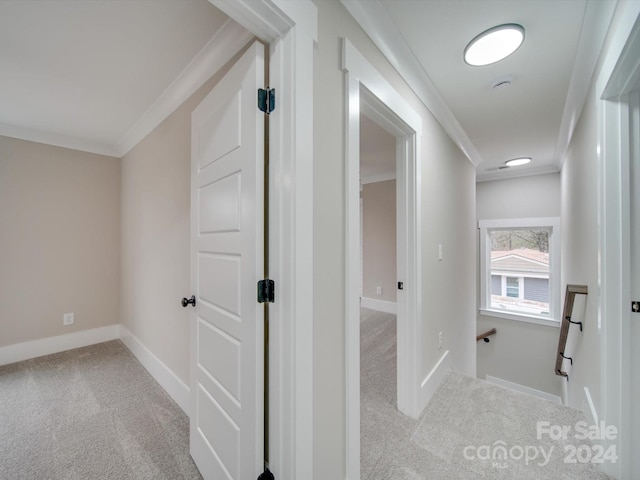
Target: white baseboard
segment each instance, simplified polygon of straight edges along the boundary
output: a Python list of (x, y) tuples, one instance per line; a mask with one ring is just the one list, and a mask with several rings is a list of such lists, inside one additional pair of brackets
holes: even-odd
[(596, 408), (594, 404), (588, 388), (584, 386), (584, 391), (589, 410), (590, 415), (591, 413), (592, 421), (593, 421), (592, 425), (599, 425), (599, 416), (597, 412)]
[(367, 308), (373, 310), (393, 314), (397, 314), (397, 303), (393, 302), (375, 299), (365, 297), (361, 297), (361, 307)]
[(423, 411), (426, 406), (450, 369), (449, 362), (449, 351), (447, 350), (438, 361), (421, 383), (419, 413)]
[(46, 338), (0, 347), (0, 366), (9, 364), (51, 354), (113, 340), (120, 338), (120, 325), (111, 325), (102, 327)]
[(562, 404), (562, 400), (560, 396), (552, 394), (515, 383), (496, 377), (486, 375), (485, 379), (489, 382), (524, 393), (535, 396), (539, 397), (557, 404)]
[(151, 375), (163, 388), (189, 417), (190, 412), (190, 388), (181, 380), (136, 337), (125, 327), (121, 325), (121, 340)]
[(103, 327), (87, 330), (0, 347), (0, 366), (22, 361), (42, 356), (61, 352), (113, 340), (120, 339), (153, 377), (183, 410), (188, 416), (190, 409), (190, 389), (180, 379), (124, 326), (120, 325), (112, 325)]
[[(561, 381), (561, 401), (563, 405), (569, 405), (568, 381)], [(561, 379), (564, 380), (564, 378)]]

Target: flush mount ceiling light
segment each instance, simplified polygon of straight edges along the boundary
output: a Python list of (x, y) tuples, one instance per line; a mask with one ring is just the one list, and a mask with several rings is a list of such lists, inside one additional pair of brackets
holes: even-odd
[(524, 157), (520, 158), (517, 158), (509, 160), (504, 164), (508, 167), (511, 167), (524, 165), (530, 163), (532, 159), (529, 157)]
[(464, 53), (464, 59), (466, 63), (472, 66), (482, 66), (491, 64), (499, 61), (510, 55), (518, 49), (524, 40), (524, 29), (521, 25), (515, 24), (504, 24), (489, 29), (475, 37), (466, 47)]

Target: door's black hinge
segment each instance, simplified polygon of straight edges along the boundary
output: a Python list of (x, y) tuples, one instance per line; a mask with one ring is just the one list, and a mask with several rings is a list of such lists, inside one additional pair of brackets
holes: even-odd
[(275, 478), (268, 468), (266, 468), (264, 472), (258, 476), (257, 480), (275, 480)]
[(258, 89), (258, 106), (259, 110), (268, 114), (275, 110), (275, 89), (271, 89), (270, 90), (268, 86), (266, 89)]
[(257, 288), (257, 297), (259, 303), (274, 303), (275, 295), (275, 281), (268, 279), (258, 281)]

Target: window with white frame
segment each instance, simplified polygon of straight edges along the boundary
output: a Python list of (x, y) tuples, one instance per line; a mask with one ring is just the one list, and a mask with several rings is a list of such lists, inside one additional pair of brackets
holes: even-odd
[(480, 270), (481, 302), (480, 309), (483, 314), (523, 320), (533, 321), (537, 323), (558, 322), (560, 315), (559, 309), (560, 281), (559, 269), (560, 263), (560, 223), (558, 218), (536, 218), (530, 219), (485, 220), (479, 221), (480, 237)]

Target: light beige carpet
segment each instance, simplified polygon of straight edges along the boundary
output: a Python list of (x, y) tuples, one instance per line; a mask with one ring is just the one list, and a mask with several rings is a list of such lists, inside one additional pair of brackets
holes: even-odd
[(189, 454), (189, 419), (120, 341), (113, 341), (0, 367), (0, 480), (87, 480), (110, 479), (153, 480), (202, 479)]
[[(582, 412), (451, 371), (438, 389), (418, 420), (409, 419), (396, 409), (396, 317), (392, 315), (362, 309), (361, 324), (361, 480), (433, 480), (502, 479), (527, 480), (531, 479), (592, 480), (609, 478), (598, 470), (594, 463), (581, 461), (597, 454), (589, 441), (575, 438), (577, 422), (586, 421)], [(554, 441), (547, 433), (538, 434), (537, 422), (548, 422), (549, 426), (567, 426), (572, 429), (565, 440)], [(581, 457), (571, 456), (572, 447), (580, 448)]]

